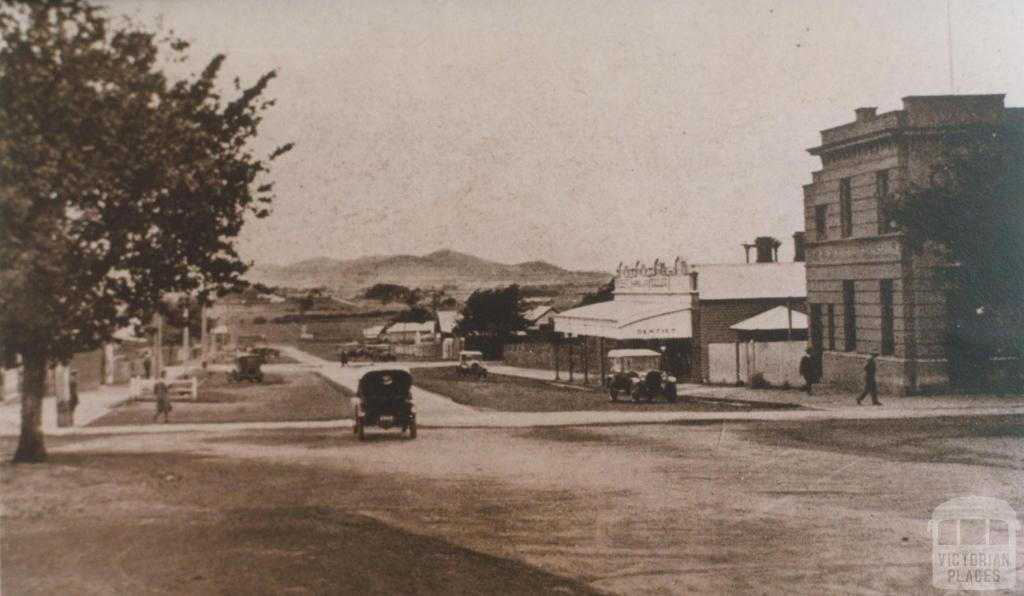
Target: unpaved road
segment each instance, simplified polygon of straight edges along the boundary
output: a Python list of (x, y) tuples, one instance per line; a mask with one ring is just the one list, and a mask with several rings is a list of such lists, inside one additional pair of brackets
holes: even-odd
[(361, 445), (345, 430), (288, 430), (239, 433), (64, 437), (51, 442), (52, 463), (44, 466), (3, 467), (3, 594), (424, 593), (657, 593), (930, 593), (931, 547), (926, 524), (934, 507), (948, 498), (970, 494), (997, 496), (1024, 511), (1024, 416), (909, 420), (809, 421), (525, 429), (428, 429), (414, 442), (383, 431)]

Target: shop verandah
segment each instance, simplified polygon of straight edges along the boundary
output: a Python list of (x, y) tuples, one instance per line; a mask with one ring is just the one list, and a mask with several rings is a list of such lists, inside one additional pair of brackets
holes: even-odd
[(692, 352), (693, 348), (691, 310), (686, 302), (674, 301), (637, 302), (617, 299), (613, 301), (584, 306), (561, 313), (555, 317), (555, 333), (551, 340), (554, 345), (556, 369), (575, 375), (582, 371), (585, 378), (595, 373), (602, 379), (606, 372), (606, 356), (609, 349), (644, 348), (662, 354), (661, 368), (681, 380), (693, 379)]

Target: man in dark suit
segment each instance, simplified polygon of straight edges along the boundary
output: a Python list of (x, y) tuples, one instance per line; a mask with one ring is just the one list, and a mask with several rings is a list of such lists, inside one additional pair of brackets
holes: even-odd
[(876, 361), (877, 353), (871, 353), (864, 367), (865, 375), (865, 386), (864, 390), (856, 400), (859, 406), (867, 395), (871, 395), (873, 405), (882, 405), (877, 396), (876, 374), (877, 366)]
[(812, 395), (812, 385), (817, 382), (820, 378), (817, 365), (817, 361), (811, 348), (807, 348), (799, 364), (799, 374), (805, 381), (805, 388), (808, 396)]

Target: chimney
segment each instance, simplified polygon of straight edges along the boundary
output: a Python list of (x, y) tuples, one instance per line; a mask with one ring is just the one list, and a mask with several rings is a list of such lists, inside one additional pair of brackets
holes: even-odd
[(794, 262), (805, 262), (805, 231), (798, 231), (793, 234), (794, 248)]
[(872, 119), (876, 118), (876, 107), (863, 107), (855, 109), (856, 122), (865, 122)]
[(756, 237), (754, 244), (756, 248), (756, 263), (769, 263), (778, 261), (778, 249), (782, 243), (772, 237), (768, 236)]

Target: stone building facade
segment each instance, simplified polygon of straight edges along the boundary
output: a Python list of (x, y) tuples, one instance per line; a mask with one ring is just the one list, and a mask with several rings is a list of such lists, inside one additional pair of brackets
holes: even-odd
[(821, 131), (821, 144), (808, 151), (821, 159), (822, 168), (812, 174), (812, 182), (804, 187), (805, 238), (809, 342), (821, 354), (824, 383), (852, 388), (862, 383), (864, 362), (870, 353), (879, 353), (877, 373), (880, 391), (899, 394), (942, 391), (959, 385), (958, 371), (969, 369), (968, 354), (954, 352), (949, 339), (950, 286), (939, 262), (925, 255), (915, 255), (890, 220), (888, 207), (894, 194), (912, 184), (924, 187), (934, 182), (952, 131), (977, 125), (1018, 127), (1024, 119), (1024, 109), (1005, 108), (1003, 95), (906, 96), (902, 109), (877, 115), (875, 108), (858, 108), (854, 122)]

